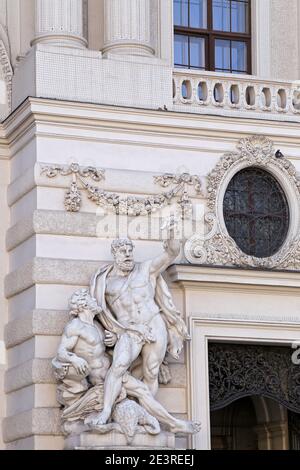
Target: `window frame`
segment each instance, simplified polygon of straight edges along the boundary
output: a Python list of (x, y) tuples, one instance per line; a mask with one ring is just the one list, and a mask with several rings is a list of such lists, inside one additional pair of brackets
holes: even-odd
[[(183, 35), (189, 37), (187, 38), (193, 37), (200, 38), (205, 40), (204, 44), (205, 58), (205, 66), (203, 67), (198, 67), (190, 66), (190, 61), (191, 63), (190, 56), (190, 46), (188, 49), (188, 58), (189, 66), (185, 65), (175, 64), (175, 59), (174, 62), (175, 67), (182, 68), (187, 68), (190, 70), (207, 70), (206, 66), (207, 60), (207, 56), (209, 52), (208, 48), (208, 44), (206, 36), (202, 34), (195, 34), (191, 33), (189, 34), (184, 34)], [(175, 34), (181, 35), (183, 34), (182, 33), (176, 32)]]
[[(248, 1), (248, 33), (213, 30), (213, 0), (207, 0), (207, 29), (199, 28), (194, 28), (187, 26), (174, 25), (174, 38), (176, 34), (188, 36), (205, 37), (205, 71), (215, 71), (215, 41), (218, 39), (244, 42), (247, 46), (247, 71), (243, 72), (233, 71), (219, 71), (219, 73), (245, 74), (252, 75), (252, 39), (251, 30), (252, 26), (251, 15), (251, 0)], [(187, 68), (193, 70), (197, 70), (195, 67), (188, 67), (177, 64), (176, 66), (174, 58), (174, 66), (180, 68)], [(188, 0), (188, 22), (190, 19), (190, 0)], [(204, 70), (202, 68), (198, 68), (198, 70)], [(230, 23), (231, 21), (231, 14), (230, 16)]]
[[(272, 173), (269, 169), (254, 164), (240, 169), (232, 176), (227, 184), (223, 195), (222, 204), (223, 218), (227, 233), (232, 238), (239, 249), (244, 255), (261, 259), (267, 259), (277, 255), (281, 250), (288, 240), (291, 222), (291, 211), (287, 193), (277, 176)], [(276, 212), (273, 208), (268, 206), (269, 212), (263, 211), (260, 217), (262, 219), (266, 219), (268, 224), (268, 219), (278, 218), (282, 221), (283, 227), (281, 230), (281, 240), (276, 249), (274, 247), (279, 237), (269, 239), (269, 244), (265, 248), (265, 255), (257, 254), (258, 247), (257, 243), (262, 240), (253, 235), (254, 221), (257, 216), (257, 210), (253, 201), (253, 197), (258, 190), (253, 186), (253, 181), (257, 180), (257, 176), (266, 179), (273, 192), (277, 192), (277, 200), (281, 198), (281, 209)], [(232, 232), (229, 227), (231, 221), (240, 220), (242, 216), (246, 221), (246, 225), (249, 229), (249, 236), (245, 238), (249, 243), (247, 249), (240, 245), (240, 239), (242, 238), (236, 230), (236, 226)], [(237, 209), (235, 203), (237, 199), (243, 191), (247, 200), (246, 209)], [(247, 182), (245, 190), (241, 191), (234, 186), (238, 185), (237, 177), (242, 177)], [(229, 209), (226, 205), (229, 199), (234, 200), (234, 205), (233, 209)], [(250, 251), (255, 249), (255, 253)]]

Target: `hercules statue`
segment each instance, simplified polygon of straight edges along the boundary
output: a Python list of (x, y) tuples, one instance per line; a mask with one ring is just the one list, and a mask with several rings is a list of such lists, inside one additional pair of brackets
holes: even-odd
[(65, 407), (62, 415), (64, 432), (68, 434), (92, 431), (102, 434), (121, 428), (131, 443), (139, 422), (151, 434), (158, 434), (160, 430), (159, 423), (166, 425), (173, 434), (180, 433), (193, 434), (199, 432), (200, 426), (197, 422), (181, 420), (172, 416), (155, 398), (158, 388), (158, 377), (162, 376), (163, 362), (168, 351), (177, 360), (181, 351), (184, 340), (189, 339), (185, 323), (173, 304), (170, 292), (161, 274), (176, 258), (180, 251), (180, 243), (175, 238), (175, 224), (172, 218), (167, 226), (169, 238), (165, 243), (165, 253), (152, 260), (136, 264), (133, 259), (133, 245), (130, 239), (119, 239), (112, 242), (113, 264), (100, 268), (92, 279), (90, 290), (84, 289), (73, 294), (70, 303), (70, 320), (66, 326), (53, 364), (56, 376), (60, 383), (58, 387), (58, 401)]
[(135, 263), (133, 257), (133, 245), (130, 239), (123, 239), (115, 240), (112, 245), (112, 253), (114, 257), (114, 264), (103, 267), (95, 274), (91, 284), (91, 294), (96, 300), (102, 312), (97, 316), (103, 326), (107, 330), (105, 344), (114, 348), (112, 364), (106, 376), (104, 386), (104, 409), (95, 417), (91, 418), (94, 425), (103, 425), (109, 420), (113, 406), (121, 392), (123, 377), (140, 355), (142, 360), (142, 379), (154, 397), (158, 390), (158, 377), (160, 368), (168, 351), (174, 358), (178, 358), (183, 345), (183, 341), (189, 338), (185, 324), (172, 301), (171, 295), (161, 273), (176, 259), (180, 251), (180, 243), (175, 237), (175, 222), (172, 218), (167, 225), (169, 236), (164, 246), (166, 252), (154, 259), (140, 263)]

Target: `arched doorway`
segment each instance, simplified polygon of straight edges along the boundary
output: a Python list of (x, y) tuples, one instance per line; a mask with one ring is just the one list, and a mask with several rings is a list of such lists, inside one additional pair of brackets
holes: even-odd
[(285, 450), (297, 448), (298, 442), (290, 420), (296, 415), (288, 412), (286, 408), (272, 400), (261, 397), (247, 397), (236, 401), (221, 410), (217, 410), (211, 413), (211, 435), (212, 449), (229, 450)]
[(300, 367), (293, 364), (291, 358), (292, 353), (290, 348), (259, 345), (210, 343), (209, 348), (209, 368), (210, 390), (211, 420), (211, 449), (236, 450), (284, 450), (300, 448)]
[(243, 398), (220, 410), (217, 410), (211, 413), (211, 446), (213, 450), (258, 450), (258, 442), (255, 430), (257, 424), (254, 406), (250, 398)]

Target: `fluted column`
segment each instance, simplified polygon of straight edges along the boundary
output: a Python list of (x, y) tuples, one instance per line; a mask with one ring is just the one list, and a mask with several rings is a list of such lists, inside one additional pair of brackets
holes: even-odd
[(82, 0), (36, 0), (36, 34), (32, 44), (42, 43), (46, 43), (63, 46), (82, 48), (86, 46), (86, 41), (83, 37), (83, 7)]
[(152, 0), (105, 0), (104, 17), (105, 31), (104, 46), (103, 53), (109, 52), (118, 54), (129, 55), (133, 55), (150, 56), (154, 54), (154, 50), (152, 46), (151, 21), (152, 17), (151, 10), (151, 6)]

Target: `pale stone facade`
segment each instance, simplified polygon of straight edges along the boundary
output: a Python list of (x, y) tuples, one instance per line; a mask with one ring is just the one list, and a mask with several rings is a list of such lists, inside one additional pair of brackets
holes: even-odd
[[(68, 299), (76, 289), (88, 286), (91, 277), (101, 263), (111, 261), (110, 244), (115, 235), (112, 227), (103, 227), (96, 205), (84, 194), (80, 212), (73, 213), (65, 211), (64, 196), (72, 177), (48, 178), (41, 170), (46, 166), (69, 165), (73, 162), (105, 170), (105, 180), (98, 186), (123, 197), (161, 194), (161, 189), (152, 179), (165, 173), (198, 175), (203, 183), (203, 193), (190, 193), (194, 204), (207, 205), (206, 178), (226, 152), (234, 152), (240, 139), (257, 135), (269, 138), (299, 172), (300, 72), (300, 4), (298, 0), (252, 0), (252, 54), (253, 76), (232, 75), (173, 68), (173, 0), (0, 0), (0, 114), (3, 119), (0, 130), (0, 196), (1, 216), (0, 237), (0, 418), (0, 449), (64, 449), (64, 440), (60, 427), (60, 412), (56, 397), (56, 385), (51, 366), (67, 317)], [(170, 267), (166, 276), (178, 307), (184, 314), (193, 340), (179, 360), (171, 363), (172, 381), (159, 389), (158, 398), (168, 411), (180, 417), (202, 421), (202, 431), (190, 439), (178, 436), (177, 446), (207, 449), (211, 446), (208, 387), (207, 340), (287, 345), (300, 340), (299, 321), (299, 262), (277, 270), (230, 269), (230, 262), (222, 268), (199, 262), (183, 250), (176, 265)], [(157, 231), (152, 237), (142, 223), (139, 233), (132, 228), (130, 235), (136, 246), (137, 262), (159, 254), (161, 247)], [(287, 424), (283, 417), (269, 418), (268, 434), (261, 425), (260, 448), (287, 448), (287, 438), (277, 430)], [(299, 194), (292, 187), (288, 196), (294, 231), (288, 242), (298, 241)], [(181, 95), (184, 81), (188, 91), (188, 97)], [(204, 90), (204, 99), (199, 99), (198, 86)], [(283, 188), (290, 186), (282, 175)]]

